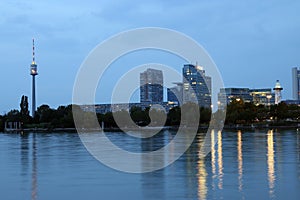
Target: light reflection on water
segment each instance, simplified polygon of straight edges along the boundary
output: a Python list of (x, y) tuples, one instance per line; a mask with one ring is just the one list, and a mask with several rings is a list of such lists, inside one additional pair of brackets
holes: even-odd
[(275, 166), (274, 155), (274, 147), (273, 134), (273, 130), (269, 130), (267, 134), (267, 155), (268, 173), (269, 191), (271, 197), (274, 197), (274, 191), (275, 175), (275, 171), (274, 164)]
[[(5, 199), (97, 199), (121, 199), (125, 197), (132, 199), (266, 199), (299, 199), (300, 191), (300, 139), (299, 132), (293, 130), (243, 131), (213, 131), (209, 133), (210, 148), (211, 152), (205, 158), (201, 157), (200, 150), (204, 139), (202, 134), (198, 135), (190, 149), (177, 161), (168, 167), (154, 172), (142, 174), (131, 174), (115, 171), (101, 164), (90, 155), (82, 145), (77, 134), (65, 133), (57, 133), (47, 134), (43, 133), (19, 134), (0, 134), (0, 178), (1, 196)], [(138, 142), (123, 134), (109, 133), (112, 138), (120, 144), (125, 141), (126, 149), (132, 149), (144, 151), (151, 151), (166, 144), (173, 138), (175, 133), (167, 131), (160, 135), (148, 140), (142, 140)], [(160, 162), (167, 162), (169, 158), (165, 156)], [(150, 158), (154, 162), (159, 162), (155, 158)], [(175, 152), (175, 147), (169, 149)]]
[(37, 153), (36, 138), (36, 134), (33, 134), (32, 143), (32, 189), (31, 198), (32, 200), (36, 200), (37, 198), (37, 191), (38, 187), (36, 186), (38, 186), (37, 179)]
[(223, 152), (222, 145), (222, 135), (221, 131), (218, 131), (218, 143), (217, 141), (218, 149), (218, 177), (219, 181), (218, 185), (219, 189), (222, 189), (223, 187), (223, 154), (222, 150)]
[(238, 177), (239, 191), (242, 191), (243, 187), (243, 163), (242, 142), (242, 132), (239, 130), (237, 134), (237, 154), (238, 168), (238, 172), (239, 176)]
[[(205, 164), (205, 160), (199, 157), (198, 163), (198, 171), (197, 175), (198, 179), (198, 195), (199, 199), (206, 199), (207, 191), (207, 187), (206, 183), (207, 175)], [(201, 143), (198, 143), (199, 147), (199, 150), (201, 147)]]

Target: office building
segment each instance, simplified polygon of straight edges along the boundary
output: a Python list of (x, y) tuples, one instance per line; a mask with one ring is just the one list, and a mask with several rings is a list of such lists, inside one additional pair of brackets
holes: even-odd
[[(271, 88), (254, 89), (244, 88), (221, 88), (219, 93), (218, 96), (219, 107), (222, 109), (228, 104), (232, 102), (232, 100), (236, 99), (240, 99), (247, 103), (253, 103), (256, 105), (271, 105), (275, 103), (275, 94), (273, 93)], [(223, 105), (222, 102), (225, 102), (226, 105)]]
[(292, 69), (292, 80), (293, 88), (292, 86), (293, 92), (293, 99), (296, 100), (300, 100), (300, 68), (295, 67), (293, 68)]
[[(223, 109), (226, 105), (232, 102), (232, 100), (237, 99), (241, 99), (245, 102), (250, 102), (252, 101), (252, 97), (250, 94), (250, 89), (248, 88), (221, 88), (219, 93), (218, 96), (218, 100), (219, 104), (218, 106)], [(221, 104), (224, 103), (225, 103), (225, 105)]]
[(192, 102), (197, 103), (201, 107), (211, 107), (211, 77), (205, 75), (205, 70), (201, 66), (189, 64), (185, 64), (183, 68), (183, 103)]
[(275, 102), (275, 94), (273, 93), (271, 88), (264, 88), (260, 89), (251, 89), (249, 90), (250, 94), (252, 97), (252, 102), (256, 105), (273, 105)]
[(152, 69), (148, 68), (145, 72), (140, 73), (140, 101), (142, 105), (142, 107), (151, 105), (152, 104), (161, 104), (163, 101), (163, 74), (161, 70)]

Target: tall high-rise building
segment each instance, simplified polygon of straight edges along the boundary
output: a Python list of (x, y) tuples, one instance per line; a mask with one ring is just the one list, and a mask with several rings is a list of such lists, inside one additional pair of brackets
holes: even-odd
[(296, 100), (300, 100), (300, 68), (298, 69), (297, 67), (293, 67), (295, 68), (292, 68), (292, 76), (293, 92), (293, 99)]
[(275, 104), (279, 104), (281, 101), (282, 96), (281, 94), (281, 90), (283, 90), (283, 89), (280, 84), (279, 80), (277, 80), (274, 88), (273, 89), (275, 92)]
[(205, 71), (203, 67), (191, 64), (185, 64), (183, 68), (183, 101), (184, 103), (189, 102), (198, 102), (198, 105), (202, 107), (211, 107), (211, 77), (205, 75)]
[(161, 104), (163, 101), (163, 74), (161, 70), (159, 70), (148, 68), (147, 70), (141, 73), (140, 74), (140, 101), (142, 105), (142, 107), (152, 104)]
[(31, 55), (33, 56), (32, 59), (33, 59), (31, 64), (30, 67), (30, 74), (32, 77), (32, 117), (36, 116), (35, 115), (36, 109), (36, 103), (35, 86), (35, 76), (38, 75), (37, 70), (37, 65), (35, 61), (35, 52), (34, 39), (31, 41), (33, 42), (32, 51), (33, 54)]

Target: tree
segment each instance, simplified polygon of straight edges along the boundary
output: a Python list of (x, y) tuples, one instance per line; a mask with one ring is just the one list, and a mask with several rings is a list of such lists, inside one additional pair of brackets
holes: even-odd
[(7, 121), (14, 122), (22, 121), (21, 120), (22, 118), (20, 112), (18, 110), (14, 109), (10, 111), (6, 114), (6, 115), (5, 117)]
[(21, 98), (20, 106), (20, 110), (21, 120), (23, 123), (28, 123), (30, 119), (28, 107), (28, 97), (23, 95)]
[(22, 116), (29, 116), (28, 103), (28, 97), (23, 95), (21, 99), (20, 108), (21, 117)]
[(153, 126), (164, 126), (166, 122), (167, 114), (162, 110), (157, 109), (153, 108), (149, 110), (149, 116), (151, 121), (150, 125)]
[(193, 127), (197, 126), (197, 127), (199, 126), (200, 118), (200, 108), (198, 104), (190, 102), (183, 104), (181, 108), (181, 116), (182, 122), (185, 125)]
[(208, 124), (210, 122), (211, 118), (212, 112), (210, 108), (206, 108), (202, 107), (200, 109), (200, 123), (203, 123)]
[(132, 107), (130, 110), (130, 115), (132, 119), (137, 125), (142, 126), (147, 126), (150, 122), (150, 118), (148, 112), (149, 114), (149, 108), (147, 108), (144, 110), (143, 111), (141, 107)]
[(37, 109), (35, 116), (37, 119), (39, 123), (47, 123), (51, 122), (53, 116), (54, 110), (52, 109), (47, 105), (43, 104), (44, 105), (39, 106)]
[(175, 107), (169, 110), (167, 118), (167, 124), (172, 126), (173, 125), (180, 125), (181, 117), (181, 108), (178, 106)]

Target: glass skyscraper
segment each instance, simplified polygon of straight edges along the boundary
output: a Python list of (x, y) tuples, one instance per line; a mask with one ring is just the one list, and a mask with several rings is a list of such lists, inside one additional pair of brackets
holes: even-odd
[(151, 104), (161, 104), (163, 101), (163, 74), (161, 70), (158, 70), (149, 68), (144, 72), (140, 73), (140, 101), (142, 105), (142, 107), (147, 106)]
[(300, 100), (300, 68), (298, 69), (297, 67), (293, 67), (295, 68), (292, 68), (292, 76), (293, 92), (293, 99), (296, 100)]
[(193, 65), (191, 64), (185, 64), (183, 68), (183, 101), (184, 103), (191, 102), (197, 102), (200, 107), (211, 107), (211, 77), (205, 75), (205, 72), (202, 67)]

